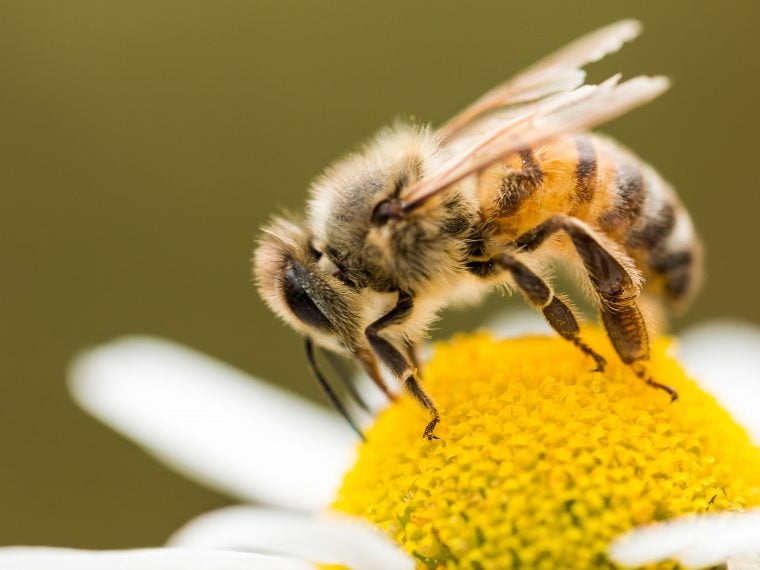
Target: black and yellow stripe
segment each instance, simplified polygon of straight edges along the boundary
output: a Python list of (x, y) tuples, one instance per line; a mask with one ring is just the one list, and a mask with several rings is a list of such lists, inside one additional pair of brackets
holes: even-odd
[(699, 244), (688, 215), (673, 191), (651, 168), (610, 140), (594, 135), (585, 133), (559, 137), (509, 157), (502, 163), (490, 168), (479, 176), (479, 190), (485, 219), (507, 240), (513, 239), (537, 226), (553, 215), (564, 214), (578, 218), (619, 244), (638, 264), (648, 283), (648, 288), (657, 292), (673, 307), (683, 305), (692, 296), (701, 272)]

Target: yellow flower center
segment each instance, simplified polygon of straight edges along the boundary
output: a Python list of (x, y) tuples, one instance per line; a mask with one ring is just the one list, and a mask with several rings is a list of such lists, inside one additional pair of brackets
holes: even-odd
[[(668, 395), (647, 386), (619, 362), (602, 332), (587, 330), (585, 336), (609, 361), (605, 373), (590, 372), (594, 364), (567, 342), (556, 338), (535, 337), (495, 342), (484, 334), (457, 338), (440, 347), (425, 371), (425, 385), (441, 410), (442, 420), (436, 431), (441, 440), (424, 440), (421, 433), (428, 419), (413, 400), (405, 396), (380, 415), (361, 446), (356, 466), (347, 474), (334, 507), (365, 518), (386, 532), (419, 561), (420, 568), (506, 569), (511, 568), (613, 568), (605, 553), (612, 538), (635, 526), (694, 512), (737, 510), (760, 505), (760, 449), (752, 445), (745, 431), (709, 396), (688, 379), (676, 361), (665, 353), (670, 342), (662, 339), (654, 344), (650, 370), (654, 378), (677, 389), (681, 398), (671, 405)], [(677, 567), (668, 563), (657, 568)]]

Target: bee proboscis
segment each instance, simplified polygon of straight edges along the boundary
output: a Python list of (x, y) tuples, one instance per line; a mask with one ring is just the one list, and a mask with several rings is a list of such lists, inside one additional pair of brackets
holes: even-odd
[(422, 386), (416, 352), (438, 310), (453, 302), (473, 302), (495, 287), (508, 286), (520, 291), (558, 333), (585, 353), (600, 371), (606, 360), (582, 340), (575, 312), (561, 295), (556, 295), (543, 275), (548, 264), (560, 259), (578, 266), (611, 342), (622, 361), (642, 380), (676, 398), (676, 391), (652, 378), (647, 371), (649, 344), (647, 327), (637, 302), (642, 288), (673, 309), (683, 308), (693, 295), (701, 272), (701, 249), (689, 216), (671, 187), (649, 165), (610, 139), (589, 130), (659, 96), (670, 86), (666, 78), (641, 76), (621, 82), (619, 74), (597, 85), (585, 84), (584, 65), (617, 50), (641, 31), (637, 21), (625, 20), (586, 35), (490, 91), (439, 129), (402, 124), (383, 130), (359, 152), (334, 163), (313, 183), (304, 221), (277, 216), (265, 230), (255, 254), (254, 271), (260, 293), (273, 311), (305, 336), (309, 365), (332, 401), (360, 434), (360, 430), (315, 364), (314, 345), (354, 358), (381, 390), (392, 397), (378, 366), (385, 366), (431, 415), (422, 435), (431, 439), (440, 417), (434, 403)]

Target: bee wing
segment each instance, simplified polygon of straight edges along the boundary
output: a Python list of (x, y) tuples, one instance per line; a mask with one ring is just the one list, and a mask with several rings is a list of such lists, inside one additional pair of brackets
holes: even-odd
[(630, 19), (612, 24), (585, 35), (546, 57), (517, 75), (489, 91), (449, 121), (439, 130), (444, 140), (451, 138), (488, 112), (506, 106), (534, 101), (558, 93), (571, 91), (584, 83), (585, 73), (581, 68), (587, 64), (601, 59), (607, 55), (620, 49), (622, 45), (638, 36), (641, 30), (641, 25), (638, 21)]
[(454, 143), (446, 148), (452, 151), (451, 156), (437, 169), (408, 188), (401, 197), (404, 211), (411, 211), (432, 196), (465, 177), (481, 170), (507, 155), (537, 144), (563, 133), (593, 128), (657, 97), (669, 87), (669, 80), (661, 76), (651, 77), (639, 76), (621, 83), (619, 74), (598, 85), (584, 85), (568, 92), (558, 93), (526, 106), (502, 120), (498, 126), (483, 133)]

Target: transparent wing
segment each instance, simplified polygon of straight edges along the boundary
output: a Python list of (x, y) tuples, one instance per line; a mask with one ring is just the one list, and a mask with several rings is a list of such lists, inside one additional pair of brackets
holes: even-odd
[(669, 87), (669, 80), (661, 76), (654, 77), (640, 76), (621, 83), (619, 74), (598, 85), (583, 85), (571, 91), (554, 94), (522, 108), (499, 120), (498, 125), (483, 133), (452, 144), (450, 157), (439, 168), (408, 188), (401, 197), (401, 206), (405, 212), (411, 211), (435, 194), (465, 177), (481, 170), (507, 155), (564, 133), (590, 129), (625, 113), (656, 98)]
[(571, 91), (584, 83), (585, 75), (582, 67), (620, 49), (622, 45), (638, 36), (641, 30), (641, 24), (635, 20), (623, 20), (587, 34), (541, 60), (517, 75), (489, 91), (453, 118), (439, 130), (444, 140), (450, 139), (488, 112), (507, 106), (534, 101), (558, 93)]

